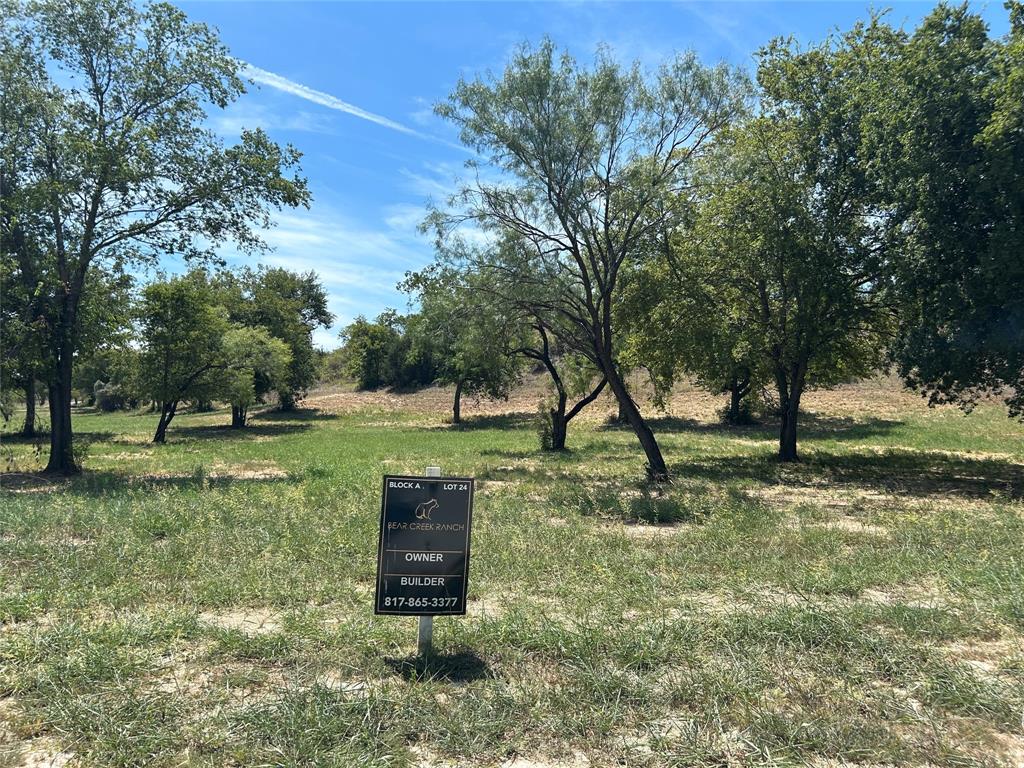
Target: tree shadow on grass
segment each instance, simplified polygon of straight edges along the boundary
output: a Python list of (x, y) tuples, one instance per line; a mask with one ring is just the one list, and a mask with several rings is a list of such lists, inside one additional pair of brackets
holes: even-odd
[(386, 658), (385, 663), (397, 674), (409, 682), (442, 681), (456, 683), (465, 683), (480, 679), (492, 678), (494, 674), (485, 660), (472, 650), (461, 650), (454, 653), (435, 653), (424, 656), (417, 655), (398, 658)]
[[(188, 441), (221, 440), (250, 440), (262, 437), (275, 437), (304, 432), (312, 428), (312, 424), (308, 422), (283, 422), (271, 423), (252, 422), (244, 428), (233, 428), (230, 424), (198, 425), (171, 425), (167, 433), (167, 444)], [(115, 439), (111, 442), (137, 445), (136, 441)]]
[[(802, 413), (800, 417), (800, 438), (807, 439), (863, 440), (884, 435), (903, 425), (902, 421), (877, 418), (858, 419)], [(656, 434), (691, 433), (713, 435), (725, 437), (739, 437), (770, 440), (778, 440), (779, 424), (777, 418), (753, 425), (731, 425), (720, 422), (707, 422), (671, 416), (649, 418), (648, 423)], [(605, 430), (631, 430), (628, 425), (606, 424), (599, 428)]]
[(769, 484), (793, 485), (826, 483), (835, 486), (867, 487), (885, 493), (923, 497), (961, 496), (971, 498), (991, 498), (994, 494), (1016, 499), (1024, 496), (1024, 467), (1011, 461), (995, 458), (978, 458), (932, 452), (889, 449), (870, 453), (843, 452), (835, 453), (819, 450), (805, 451), (801, 462), (782, 464), (769, 454), (754, 456), (715, 456), (693, 460), (671, 467), (675, 475), (723, 483), (754, 479)]
[(330, 412), (317, 408), (300, 408), (289, 411), (283, 411), (276, 409), (263, 410), (250, 415), (250, 421), (265, 422), (313, 422), (337, 420), (341, 418), (340, 414)]
[[(534, 422), (534, 417), (530, 414), (519, 412), (512, 413), (472, 416), (464, 418), (459, 424), (448, 423), (444, 426), (451, 431), (470, 431), (494, 429), (505, 430), (517, 430), (532, 427)], [(423, 429), (437, 429), (437, 427), (419, 427)]]
[[(31, 445), (40, 444), (47, 447), (50, 439), (49, 431), (45, 431), (30, 437), (25, 437), (19, 432), (5, 432), (0, 435), (0, 443), (7, 445)], [(75, 431), (74, 433), (74, 439), (79, 442), (96, 442), (109, 441), (116, 433), (109, 431)]]
[(222, 489), (238, 484), (282, 485), (296, 483), (298, 479), (288, 475), (272, 476), (219, 476), (211, 477), (202, 472), (159, 475), (133, 475), (107, 471), (86, 470), (79, 474), (67, 477), (57, 477), (32, 473), (0, 473), (0, 489), (16, 494), (48, 493), (56, 491), (70, 492), (77, 495), (103, 497), (126, 491), (174, 489), (183, 492), (198, 492)]

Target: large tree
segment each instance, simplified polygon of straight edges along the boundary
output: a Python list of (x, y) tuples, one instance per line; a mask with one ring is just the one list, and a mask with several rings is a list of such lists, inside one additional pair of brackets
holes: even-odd
[(24, 62), (34, 102), (42, 104), (24, 122), (28, 149), (18, 186), (28, 192), (14, 198), (14, 219), (30, 222), (37, 247), (13, 252), (32, 271), (47, 277), (42, 281), (46, 339), (51, 431), (48, 471), (67, 473), (78, 471), (72, 449), (71, 401), (73, 360), (81, 342), (81, 306), (87, 293), (89, 269), (116, 271), (128, 262), (155, 263), (163, 252), (192, 258), (210, 255), (220, 243), (232, 239), (243, 252), (264, 247), (255, 230), (270, 224), (268, 207), (305, 204), (309, 199), (304, 180), (289, 174), (300, 157), (294, 149), (277, 147), (261, 130), (243, 132), (239, 145), (227, 147), (207, 126), (207, 107), (224, 107), (244, 92), (239, 62), (231, 57), (212, 31), (164, 2), (137, 7), (127, 0), (47, 0), (11, 10), (3, 27), (4, 45), (21, 35), (35, 43)]
[(462, 141), (487, 159), (500, 176), (477, 173), (458, 198), (459, 209), (447, 218), (450, 226), (469, 220), (487, 228), (502, 228), (523, 239), (544, 271), (565, 276), (577, 291), (562, 312), (581, 342), (578, 351), (594, 358), (646, 453), (648, 475), (654, 479), (668, 478), (667, 466), (652, 430), (629, 395), (616, 357), (620, 340), (613, 314), (622, 268), (643, 255), (640, 245), (652, 233), (674, 228), (673, 208), (658, 203), (686, 186), (688, 171), (709, 140), (742, 110), (744, 93), (739, 76), (724, 66), (705, 68), (692, 53), (678, 56), (648, 77), (637, 66), (622, 68), (606, 50), (599, 51), (591, 68), (582, 67), (547, 40), (534, 49), (525, 46), (514, 54), (502, 77), (460, 81), (448, 101), (437, 107), (439, 114), (460, 126)]
[(160, 416), (152, 442), (161, 443), (166, 442), (166, 432), (182, 401), (208, 401), (221, 392), (230, 364), (225, 354), (224, 340), (231, 328), (226, 311), (218, 302), (205, 273), (201, 270), (195, 270), (186, 275), (150, 284), (144, 289), (139, 315), (141, 350), (139, 358), (139, 388), (142, 395), (158, 404)]
[(491, 301), (488, 293), (472, 273), (461, 273), (441, 267), (410, 275), (399, 287), (418, 299), (419, 310), (408, 327), (412, 342), (409, 353), (414, 359), (428, 357), (434, 362), (436, 382), (455, 386), (451, 420), (456, 424), (461, 423), (461, 403), (463, 395), (505, 400), (520, 379), (522, 360), (512, 352), (518, 346), (519, 330), (515, 317), (503, 303)]
[(282, 410), (292, 410), (316, 381), (317, 371), (317, 358), (312, 336), (315, 329), (329, 326), (334, 318), (327, 308), (326, 292), (315, 272), (299, 273), (285, 269), (261, 267), (255, 270), (245, 269), (240, 280), (243, 301), (231, 310), (232, 320), (252, 326), (261, 326), (288, 346), (290, 359), (286, 376), (277, 383), (276, 389)]
[[(828, 56), (809, 67), (786, 47), (767, 51), (760, 69), (766, 113), (726, 132), (718, 141), (714, 157), (704, 164), (698, 177), (703, 195), (687, 232), (670, 243), (680, 260), (688, 264), (687, 279), (700, 281), (692, 295), (701, 315), (722, 314), (743, 329), (740, 339), (775, 386), (781, 420), (778, 457), (783, 461), (795, 461), (801, 398), (808, 387), (830, 386), (872, 371), (881, 361), (890, 314), (881, 285), (886, 245), (885, 229), (864, 179), (864, 168), (850, 158), (858, 142), (856, 114), (828, 101), (834, 97), (828, 86), (844, 72), (842, 56)], [(819, 96), (802, 110), (774, 91), (777, 76), (783, 72)]]
[(1012, 415), (1024, 416), (1024, 109), (1024, 3), (1007, 3), (1012, 27), (1006, 39), (991, 39), (984, 21), (965, 5), (937, 7), (910, 36), (899, 35), (884, 68), (875, 79), (873, 129), (866, 151), (876, 158), (874, 169), (883, 186), (900, 246), (892, 258), (901, 320), (892, 353), (906, 382), (928, 396), (931, 403), (954, 402), (968, 409), (983, 394), (1003, 394)]

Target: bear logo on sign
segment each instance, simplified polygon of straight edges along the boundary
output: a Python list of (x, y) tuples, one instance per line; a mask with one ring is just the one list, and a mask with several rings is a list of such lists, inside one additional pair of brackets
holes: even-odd
[(415, 508), (415, 517), (420, 520), (431, 520), (431, 514), (438, 506), (436, 499), (430, 499), (429, 501), (421, 503)]

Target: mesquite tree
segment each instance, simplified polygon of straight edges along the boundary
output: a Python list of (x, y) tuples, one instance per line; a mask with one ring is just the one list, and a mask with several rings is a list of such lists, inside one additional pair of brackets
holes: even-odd
[(512, 233), (505, 232), (493, 242), (475, 247), (459, 236), (450, 236), (439, 243), (438, 262), (420, 274), (436, 282), (472, 285), (475, 301), (493, 309), (505, 320), (507, 353), (520, 355), (544, 367), (554, 391), (553, 403), (541, 403), (542, 449), (558, 451), (565, 450), (569, 423), (601, 394), (607, 383), (590, 345), (574, 331), (575, 325), (566, 321), (565, 312), (571, 311), (579, 294), (562, 273), (546, 270), (543, 263), (533, 258), (528, 246)]
[(437, 112), (460, 127), (462, 141), (487, 159), (500, 176), (496, 179), (478, 172), (453, 202), (459, 207), (446, 218), (450, 228), (468, 220), (485, 227), (502, 228), (523, 239), (535, 260), (574, 283), (579, 294), (561, 310), (580, 342), (579, 352), (593, 356), (645, 451), (649, 478), (663, 480), (669, 473), (653, 432), (628, 393), (616, 357), (619, 336), (613, 315), (622, 267), (644, 255), (639, 245), (653, 232), (674, 228), (673, 209), (657, 203), (687, 187), (687, 171), (710, 139), (743, 109), (742, 78), (724, 66), (704, 68), (692, 53), (678, 56), (647, 77), (637, 65), (623, 69), (606, 50), (599, 51), (591, 68), (580, 67), (568, 54), (559, 54), (548, 39), (535, 49), (524, 46), (513, 57), (501, 78), (462, 80)]
[[(33, 73), (35, 99), (42, 104), (26, 123), (29, 156), (19, 185), (30, 192), (16, 199), (18, 220), (43, 221), (32, 233), (40, 245), (25, 254), (34, 272), (48, 276), (43, 285), (51, 437), (47, 471), (70, 473), (78, 470), (72, 448), (71, 402), (73, 361), (80, 344), (80, 313), (91, 269), (115, 272), (127, 263), (156, 263), (161, 253), (174, 253), (189, 258), (209, 256), (217, 245), (231, 239), (244, 253), (264, 247), (255, 230), (270, 224), (268, 208), (304, 204), (309, 200), (304, 180), (289, 173), (297, 167), (299, 152), (273, 143), (261, 130), (243, 132), (239, 145), (227, 147), (207, 126), (207, 107), (223, 108), (244, 92), (239, 62), (230, 57), (214, 32), (203, 24), (190, 23), (182, 12), (163, 2), (137, 7), (127, 0), (48, 0), (5, 13), (4, 38), (20, 33), (36, 43), (26, 65)], [(47, 80), (46, 71), (59, 73), (59, 79)]]

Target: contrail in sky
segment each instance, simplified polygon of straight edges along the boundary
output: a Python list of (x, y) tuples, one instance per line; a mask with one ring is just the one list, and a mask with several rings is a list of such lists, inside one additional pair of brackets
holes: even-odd
[(429, 138), (412, 129), (386, 117), (370, 112), (327, 93), (313, 89), (276, 74), (247, 63), (243, 73), (257, 82), (331, 109), (343, 112), (394, 130), (424, 138)]

